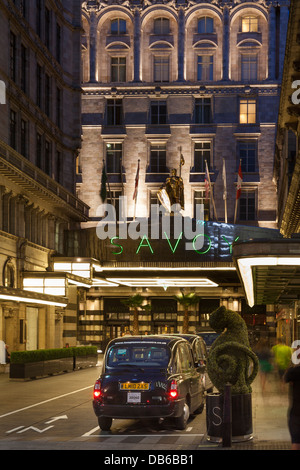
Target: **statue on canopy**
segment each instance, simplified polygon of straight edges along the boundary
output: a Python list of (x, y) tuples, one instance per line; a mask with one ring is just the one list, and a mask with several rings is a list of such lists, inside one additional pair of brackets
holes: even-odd
[(184, 210), (184, 187), (183, 180), (181, 176), (181, 168), (185, 162), (181, 153), (180, 162), (180, 176), (177, 176), (177, 169), (173, 168), (170, 175), (166, 180), (166, 181), (162, 188), (158, 191), (157, 195), (159, 200), (164, 207), (171, 213), (171, 206), (177, 204)]

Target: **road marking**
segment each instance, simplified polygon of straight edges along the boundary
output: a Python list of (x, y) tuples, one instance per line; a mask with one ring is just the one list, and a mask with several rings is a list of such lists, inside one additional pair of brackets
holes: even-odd
[(26, 410), (30, 409), (34, 407), (39, 406), (64, 397), (86, 390), (90, 388), (94, 387), (94, 385), (93, 385), (67, 393), (47, 400), (41, 401), (43, 402), (36, 403), (20, 409), (4, 414), (0, 416), (0, 419)]
[(193, 428), (194, 427), (188, 427), (186, 430), (186, 432), (190, 432)]
[(54, 417), (50, 419), (50, 420), (45, 423), (47, 424), (51, 424), (51, 423), (56, 421), (58, 420), (65, 419), (63, 420), (68, 419), (67, 415), (62, 415), (64, 416)]
[(33, 426), (31, 426), (26, 428), (25, 428), (20, 431), (16, 432), (19, 433), (23, 433), (29, 430), (32, 430), (39, 433), (43, 433), (49, 429), (55, 427), (53, 426), (49, 426), (46, 428), (42, 430)]
[[(111, 437), (109, 438), (118, 437), (123, 437), (121, 438), (128, 437), (188, 437), (202, 437), (205, 435), (203, 434), (179, 434), (175, 433), (171, 434), (162, 434), (164, 433), (158, 434), (126, 434), (126, 435), (122, 433), (118, 434), (103, 434), (97, 436), (100, 437)], [(97, 437), (92, 435), (100, 429), (98, 425), (90, 431), (82, 435), (81, 437)]]
[(20, 429), (24, 428), (24, 426), (20, 426), (18, 427), (8, 431), (6, 431), (6, 434), (9, 434), (15, 432)]

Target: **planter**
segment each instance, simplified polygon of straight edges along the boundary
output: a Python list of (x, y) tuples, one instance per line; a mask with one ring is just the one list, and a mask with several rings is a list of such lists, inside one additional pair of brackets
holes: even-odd
[(74, 370), (79, 369), (96, 366), (98, 360), (98, 356), (96, 353), (96, 355), (76, 356), (74, 356)]
[(73, 357), (69, 357), (67, 358), (57, 359), (45, 361), (32, 362), (24, 363), (10, 363), (10, 378), (21, 379), (30, 379), (54, 374), (73, 370)]
[[(242, 394), (232, 395), (231, 405), (232, 409), (232, 442), (240, 442), (249, 440), (253, 438), (252, 409), (252, 396), (251, 392), (246, 394)], [(223, 406), (224, 396), (218, 393), (215, 394), (208, 394), (206, 400), (206, 413), (207, 435), (208, 440), (216, 442), (220, 442), (222, 440)]]

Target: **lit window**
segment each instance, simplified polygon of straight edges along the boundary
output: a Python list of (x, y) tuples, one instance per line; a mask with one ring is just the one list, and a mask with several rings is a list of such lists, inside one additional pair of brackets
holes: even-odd
[(252, 124), (256, 123), (256, 100), (250, 99), (244, 99), (240, 100), (240, 123), (243, 124)]
[(242, 32), (258, 32), (258, 18), (254, 16), (246, 16), (242, 18)]

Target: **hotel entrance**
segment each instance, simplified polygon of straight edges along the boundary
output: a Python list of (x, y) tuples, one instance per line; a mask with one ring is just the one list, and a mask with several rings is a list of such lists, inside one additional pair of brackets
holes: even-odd
[(159, 298), (151, 299), (152, 321), (152, 329), (154, 334), (170, 334), (178, 332), (177, 330), (178, 326), (177, 321), (177, 304), (176, 300), (172, 299)]

